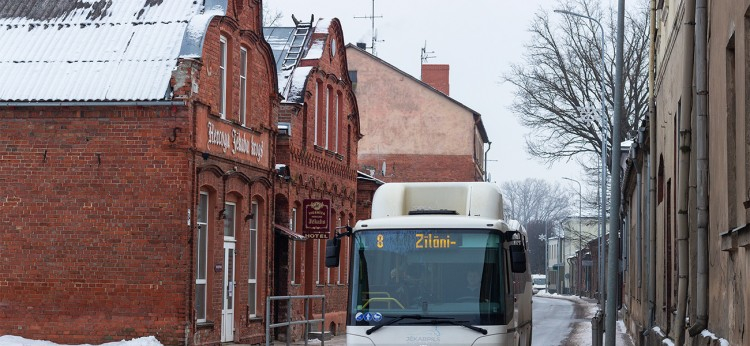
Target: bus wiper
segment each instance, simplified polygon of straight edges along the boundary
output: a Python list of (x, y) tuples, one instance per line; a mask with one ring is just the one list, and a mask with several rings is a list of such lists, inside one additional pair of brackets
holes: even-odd
[(458, 326), (462, 326), (486, 335), (488, 332), (486, 329), (479, 327), (474, 326), (468, 323), (468, 321), (455, 321), (451, 318), (452, 319), (434, 319), (430, 321), (426, 322), (416, 323), (414, 324), (449, 324)]
[(475, 331), (484, 334), (482, 335), (486, 335), (488, 332), (486, 329), (479, 327), (474, 326), (468, 323), (468, 321), (463, 321), (443, 320), (433, 320), (429, 322), (432, 324), (439, 324), (444, 323), (458, 326), (462, 326)]
[[(404, 315), (396, 317), (388, 321), (374, 326), (366, 331), (366, 334), (369, 335), (381, 328), (385, 326), (391, 325), (405, 319), (414, 319), (418, 320), (427, 319), (431, 320), (435, 322), (443, 320), (448, 320), (453, 319), (448, 317), (440, 317), (426, 316), (415, 314), (413, 315)], [(391, 315), (387, 317), (392, 317)], [(486, 331), (483, 333), (486, 334)]]

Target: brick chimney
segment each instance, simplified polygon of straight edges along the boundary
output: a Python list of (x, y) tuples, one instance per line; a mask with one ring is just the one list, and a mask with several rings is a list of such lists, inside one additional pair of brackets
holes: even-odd
[(445, 64), (422, 64), (422, 72), (421, 70), (422, 78), (421, 76), (422, 81), (428, 84), (434, 88), (442, 92), (446, 95), (449, 95), (449, 65)]

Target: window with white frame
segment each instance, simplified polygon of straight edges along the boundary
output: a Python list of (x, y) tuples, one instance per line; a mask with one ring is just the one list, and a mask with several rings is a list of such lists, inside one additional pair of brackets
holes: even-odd
[(227, 85), (227, 77), (226, 73), (227, 67), (227, 40), (224, 36), (220, 36), (220, 49), (219, 76), (220, 80), (219, 105), (219, 114), (222, 119), (226, 119), (226, 107)]
[(235, 237), (235, 223), (236, 205), (235, 203), (227, 202), (225, 203), (224, 218), (224, 236), (225, 240), (233, 240)]
[(254, 317), (257, 316), (256, 310), (257, 292), (257, 262), (258, 258), (257, 253), (257, 229), (259, 216), (258, 213), (258, 206), (257, 202), (252, 202), (251, 207), (251, 212), (252, 218), (250, 219), (249, 242), (248, 246), (249, 256), (248, 293), (248, 309), (250, 317)]
[(316, 99), (314, 110), (314, 145), (318, 145), (319, 118), (319, 116), (320, 94), (319, 96), (320, 91), (319, 89), (320, 83), (316, 82), (315, 85), (315, 101)]
[[(294, 284), (296, 283), (297, 259), (297, 241), (291, 241), (290, 271), (291, 283)], [(289, 223), (291, 231), (296, 233), (296, 225), (297, 209), (292, 207)]]
[(324, 144), (326, 149), (329, 149), (329, 142), (330, 120), (330, 111), (331, 107), (330, 102), (331, 88), (327, 87), (326, 89), (325, 102), (325, 117), (324, 132), (325, 140)]
[(246, 126), (247, 87), (247, 50), (244, 46), (240, 50), (240, 81), (239, 114), (239, 120), (241, 125)]
[(339, 121), (340, 99), (340, 95), (338, 92), (335, 94), (335, 98), (334, 107), (335, 107), (334, 114), (334, 137), (335, 135), (334, 144), (334, 148), (335, 152), (339, 153)]
[[(340, 265), (338, 266), (336, 270), (337, 274), (336, 282), (337, 284), (341, 284), (342, 283), (341, 279), (341, 275), (342, 269), (341, 271), (342, 266)], [(339, 216), (337, 220), (336, 227), (337, 231), (340, 228), (342, 220), (343, 219)]]
[(316, 284), (319, 285), (321, 284), (321, 265), (320, 261), (321, 255), (321, 241), (320, 239), (316, 239), (316, 245), (315, 245), (318, 250), (318, 254), (316, 257), (315, 263), (316, 277)]
[(207, 263), (208, 215), (208, 194), (202, 191), (199, 196), (198, 206), (197, 225), (196, 257), (196, 279), (195, 283), (196, 287), (195, 307), (197, 322), (206, 322), (206, 304), (207, 300), (206, 296), (207, 288)]

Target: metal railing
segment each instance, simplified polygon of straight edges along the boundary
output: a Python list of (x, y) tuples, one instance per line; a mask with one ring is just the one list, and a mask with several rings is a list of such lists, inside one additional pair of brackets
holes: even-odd
[[(286, 335), (286, 345), (290, 345), (292, 336), (291, 331), (292, 325), (301, 324), (305, 324), (304, 333), (304, 344), (308, 345), (308, 333), (311, 325), (317, 322), (321, 322), (321, 333), (325, 332), (325, 295), (303, 295), (301, 296), (273, 296), (267, 297), (266, 308), (266, 328), (265, 332), (266, 340), (266, 346), (270, 346), (271, 336), (270, 332), (272, 328), (282, 327), (286, 326), (287, 330)], [(280, 301), (282, 300), (287, 301), (287, 313), (285, 322), (271, 323), (271, 301)], [(293, 307), (292, 300), (300, 299), (304, 300), (304, 320), (293, 320), (292, 307)], [(321, 319), (310, 319), (310, 299), (321, 299)], [(320, 337), (321, 345), (325, 345), (324, 337)]]

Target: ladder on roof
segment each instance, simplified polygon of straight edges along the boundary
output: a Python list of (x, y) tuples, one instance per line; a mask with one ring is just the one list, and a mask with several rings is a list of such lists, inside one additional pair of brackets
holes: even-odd
[(282, 67), (287, 67), (294, 66), (300, 58), (304, 47), (307, 36), (310, 30), (310, 25), (304, 26), (298, 26), (293, 33), (291, 42), (283, 61)]

